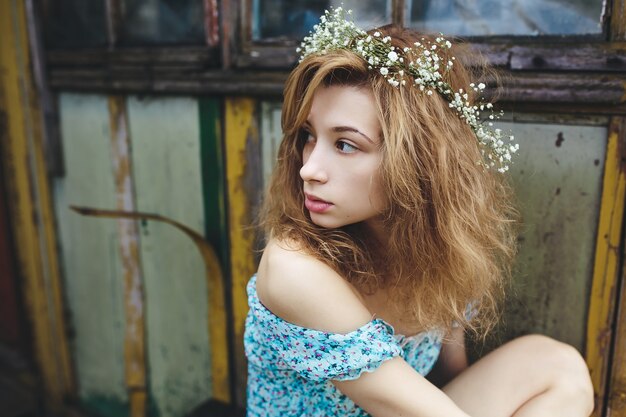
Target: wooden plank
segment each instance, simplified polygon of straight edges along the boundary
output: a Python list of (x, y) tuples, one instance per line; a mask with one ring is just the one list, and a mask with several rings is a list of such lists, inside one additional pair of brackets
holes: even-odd
[[(123, 70), (87, 69), (73, 69), (53, 70), (51, 74), (51, 86), (57, 89), (85, 91), (115, 91), (154, 92), (197, 94), (214, 94), (274, 96), (280, 97), (288, 74), (284, 72), (222, 71), (204, 71), (200, 72), (177, 70), (147, 70), (139, 68), (129, 69)], [(548, 103), (584, 105), (588, 104), (614, 106), (618, 112), (620, 105), (626, 103), (626, 76), (622, 74), (587, 74), (532, 72), (520, 72), (504, 78), (500, 100), (518, 104), (527, 103), (543, 104)]]
[(255, 211), (255, 204), (258, 200), (261, 189), (259, 182), (262, 176), (260, 166), (259, 134), (256, 120), (255, 101), (249, 98), (226, 98), (225, 103), (225, 118), (226, 172), (228, 191), (228, 212), (229, 224), (231, 287), (234, 325), (235, 404), (245, 407), (245, 395), (247, 368), (244, 355), (243, 340), (244, 324), (248, 309), (246, 287), (248, 280), (256, 270), (256, 263), (254, 255), (256, 235), (252, 228)]
[(215, 47), (219, 46), (220, 39), (219, 32), (219, 8), (216, 0), (203, 0), (204, 14), (204, 20), (205, 36), (206, 42), (209, 47)]
[(599, 220), (595, 253), (594, 269), (587, 325), (586, 359), (590, 370), (596, 397), (596, 405), (594, 416), (601, 417), (608, 393), (606, 392), (611, 343), (613, 336), (614, 312), (616, 301), (617, 280), (619, 260), (620, 235), (624, 212), (624, 202), (626, 183), (622, 161), (623, 151), (619, 148), (624, 146), (620, 141), (620, 132), (623, 136), (623, 120), (616, 118), (611, 121), (608, 138), (603, 184), (603, 189)]
[(120, 0), (105, 0), (106, 18), (107, 43), (110, 50), (113, 48), (119, 43), (122, 26), (122, 5)]
[(80, 401), (89, 412), (107, 417), (127, 414), (129, 399), (125, 381), (124, 354), (125, 325), (124, 306), (124, 276), (116, 222), (96, 220), (82, 217), (70, 211), (70, 204), (116, 208), (116, 187), (112, 160), (111, 129), (107, 96), (102, 96), (64, 93), (59, 96), (60, 125), (65, 148), (66, 176), (53, 179), (55, 205), (66, 288), (66, 297), (72, 332), (73, 360), (76, 367)]
[[(24, 324), (25, 320), (21, 316), (18, 286), (18, 278), (14, 264), (15, 251), (12, 239), (11, 223), (7, 209), (8, 204), (3, 172), (0, 168), (0, 301), (0, 342), (13, 348), (17, 348), (20, 352), (27, 352)], [(9, 141), (6, 123), (0, 120), (0, 143)]]
[[(611, 369), (607, 392), (608, 399), (606, 417), (620, 417), (626, 415), (626, 282), (625, 275), (626, 271), (622, 266), (619, 298), (617, 300), (617, 311), (614, 337), (612, 342), (613, 350), (610, 360)], [(626, 119), (622, 117), (613, 120), (609, 146), (612, 154), (613, 183), (609, 187), (606, 192), (614, 198), (613, 205), (616, 220), (623, 222), (624, 212), (624, 196), (626, 192), (625, 154), (626, 150)], [(624, 257), (624, 247), (614, 246), (609, 246), (610, 256), (613, 263), (606, 267), (619, 268), (619, 259)], [(620, 231), (617, 223), (612, 231), (611, 241), (623, 242), (618, 235)], [(620, 273), (617, 268), (615, 273)], [(621, 219), (617, 218), (621, 215)]]
[[(151, 399), (160, 415), (183, 415), (210, 397), (213, 390), (211, 382), (211, 354), (209, 339), (208, 305), (207, 300), (208, 286), (203, 262), (192, 241), (183, 234), (165, 224), (147, 221), (141, 224), (141, 254), (144, 276), (146, 312), (148, 364), (150, 371), (149, 383)], [(128, 97), (128, 99), (129, 122), (133, 149), (132, 160), (136, 194), (136, 206), (139, 211), (156, 213), (180, 222), (197, 231), (205, 229), (202, 195), (198, 109), (197, 101), (191, 98)]]
[(25, 4), (27, 15), (29, 40), (31, 48), (32, 65), (35, 83), (43, 117), (43, 122), (44, 154), (48, 171), (51, 176), (60, 176), (64, 174), (64, 171), (61, 141), (58, 123), (58, 115), (56, 101), (49, 88), (44, 59), (44, 53), (43, 38), (41, 32), (41, 23), (39, 5), (35, 4), (34, 0), (26, 0)]
[[(229, 264), (228, 251), (228, 230), (226, 217), (225, 164), (222, 141), (220, 101), (214, 98), (200, 98), (199, 103), (200, 137), (201, 145), (201, 157), (203, 173), (203, 189), (206, 230), (206, 237), (209, 243), (216, 251), (224, 278), (228, 276), (227, 269)], [(230, 403), (233, 389), (231, 385), (233, 371), (228, 352), (232, 351), (232, 327), (227, 327), (228, 323), (232, 323), (232, 307), (230, 303), (230, 293), (226, 282), (215, 283), (211, 285), (209, 309), (209, 321), (211, 329), (212, 373), (214, 390), (213, 398)], [(223, 337), (228, 334), (228, 341)]]
[[(584, 72), (589, 71), (610, 73), (614, 72), (619, 73), (626, 69), (626, 45), (622, 42), (615, 42), (607, 45), (589, 44), (578, 44), (576, 48), (557, 43), (538, 45), (521, 45), (509, 46), (507, 50), (509, 57), (507, 68), (514, 71), (524, 70), (557, 71), (567, 71)], [(490, 54), (497, 55), (485, 47), (486, 56), (490, 58)]]
[(41, 373), (43, 388), (52, 409), (60, 408), (64, 398), (74, 392), (73, 371), (71, 365), (65, 326), (64, 311), (52, 208), (52, 204), (43, 153), (41, 114), (35, 92), (29, 55), (26, 18), (23, 1), (0, 1), (0, 118), (6, 129), (8, 140), (1, 143), (3, 163), (8, 191), (11, 196), (9, 208), (13, 224), (17, 249), (18, 273), (22, 278), (26, 304), (32, 328), (34, 358)]
[(626, 0), (614, 0), (608, 4), (612, 6), (612, 11), (610, 21), (610, 39), (613, 41), (626, 41)]
[[(124, 219), (117, 220), (119, 245), (124, 285), (125, 338), (124, 336), (125, 378), (130, 405), (130, 417), (142, 417), (146, 415), (146, 373), (144, 335), (144, 296), (141, 266), (139, 256), (139, 240), (137, 226), (135, 221)], [(116, 192), (116, 206), (118, 210), (135, 211), (135, 192), (132, 178), (131, 149), (131, 141), (129, 136), (127, 106), (124, 96), (110, 96), (108, 100), (110, 127), (111, 153)]]
[(405, 3), (411, 0), (392, 0), (392, 22), (398, 26), (405, 27), (406, 18), (405, 14), (407, 9)]
[(215, 57), (215, 52), (203, 47), (193, 47), (180, 46), (176, 47), (168, 47), (148, 48), (128, 47), (121, 49), (112, 49), (82, 48), (63, 50), (48, 50), (46, 54), (46, 60), (50, 68), (78, 66), (90, 67), (103, 66), (109, 67), (135, 64), (159, 66), (186, 64), (191, 67), (205, 68), (216, 64)]

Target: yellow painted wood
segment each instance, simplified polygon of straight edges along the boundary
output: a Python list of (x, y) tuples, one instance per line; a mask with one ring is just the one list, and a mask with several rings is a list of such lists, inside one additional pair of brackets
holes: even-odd
[(246, 285), (250, 277), (256, 270), (256, 264), (254, 256), (254, 231), (251, 227), (253, 223), (250, 196), (251, 192), (246, 187), (246, 180), (248, 163), (246, 155), (246, 147), (251, 143), (258, 143), (259, 138), (255, 120), (255, 104), (253, 100), (248, 98), (226, 98), (225, 103), (225, 134), (226, 172), (228, 192), (228, 208), (232, 289), (232, 300), (234, 325), (235, 385), (236, 404), (243, 405), (244, 401), (247, 369), (244, 356), (243, 339), (244, 323), (248, 309), (246, 291)]
[[(122, 264), (124, 285), (125, 319), (125, 331), (124, 348), (126, 385), (129, 391), (130, 411), (130, 417), (144, 417), (146, 409), (146, 382), (144, 304), (144, 296), (141, 266), (139, 255), (138, 229), (134, 220), (118, 219), (118, 235)], [(111, 151), (116, 190), (116, 205), (118, 210), (131, 211), (135, 209), (134, 187), (132, 179), (132, 168), (130, 151), (131, 147), (128, 126), (128, 118), (125, 96), (109, 96), (108, 103), (110, 123)]]
[(50, 193), (42, 147), (41, 115), (31, 75), (24, 3), (18, 0), (2, 0), (0, 4), (0, 118), (4, 123), (0, 144), (8, 190), (11, 197), (9, 202), (14, 234), (17, 245), (18, 271), (24, 282), (24, 294), (28, 313), (33, 327), (34, 352), (50, 408), (60, 408), (64, 398), (74, 393), (73, 375), (65, 330), (62, 294)]
[(597, 237), (593, 277), (587, 327), (586, 360), (590, 370), (596, 396), (596, 405), (595, 416), (600, 417), (606, 395), (606, 380), (609, 364), (610, 347), (612, 338), (612, 321), (615, 304), (619, 257), (618, 249), (621, 229), (624, 213), (624, 201), (626, 186), (626, 176), (620, 164), (620, 156), (619, 119), (613, 119), (610, 126), (603, 182), (603, 188)]
[(610, 6), (612, 7), (612, 11), (610, 19), (610, 39), (613, 41), (621, 41), (626, 40), (626, 0), (614, 0)]
[[(618, 313), (615, 334), (613, 342), (613, 349), (610, 378), (607, 395), (608, 397), (608, 404), (606, 417), (621, 417), (626, 416), (626, 284), (626, 270), (621, 270), (621, 293), (618, 299)], [(626, 118), (618, 118), (619, 123), (617, 131), (618, 142), (622, 146), (626, 145)], [(619, 171), (622, 178), (624, 177), (624, 170), (626, 167), (623, 161)], [(624, 252), (622, 248), (617, 255)]]

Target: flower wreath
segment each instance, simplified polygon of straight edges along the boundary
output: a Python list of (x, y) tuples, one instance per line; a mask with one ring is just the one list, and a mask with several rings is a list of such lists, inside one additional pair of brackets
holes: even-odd
[[(476, 104), (469, 103), (469, 94), (462, 89), (455, 91), (444, 79), (444, 74), (452, 68), (455, 58), (444, 60), (437, 51), (450, 49), (453, 45), (441, 34), (433, 42), (423, 38), (411, 48), (406, 47), (401, 50), (392, 45), (390, 36), (383, 37), (378, 30), (371, 35), (356, 26), (352, 20), (352, 10), (346, 10), (350, 20), (346, 19), (346, 11), (341, 7), (331, 8), (331, 12), (327, 10), (309, 36), (305, 37), (297, 51), (301, 54), (300, 62), (311, 54), (325, 54), (331, 51), (341, 49), (349, 50), (362, 57), (368, 64), (368, 69), (376, 69), (393, 86), (399, 88), (409, 84), (413, 85), (430, 96), (435, 91), (449, 102), (449, 107), (457, 112), (460, 118), (466, 122), (474, 132), (478, 140), (483, 158), (479, 163), (486, 168), (494, 168), (503, 173), (508, 170), (511, 157), (519, 148), (518, 144), (513, 143), (514, 136), (504, 137), (501, 129), (493, 128), (493, 121), (501, 117), (503, 112), (494, 113), (492, 104), (481, 101)], [(485, 88), (485, 83), (471, 83), (468, 87), (480, 94)], [(481, 113), (486, 110), (490, 113), (484, 122)], [(409, 51), (414, 58), (409, 60)]]

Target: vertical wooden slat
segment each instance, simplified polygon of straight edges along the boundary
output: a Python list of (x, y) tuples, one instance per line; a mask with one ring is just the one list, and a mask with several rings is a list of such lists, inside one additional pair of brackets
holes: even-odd
[(405, 3), (407, 1), (412, 1), (410, 0), (392, 0), (392, 22), (397, 25), (404, 27), (405, 25), (405, 12), (406, 8)]
[[(618, 299), (616, 328), (613, 340), (613, 354), (611, 360), (611, 371), (608, 383), (608, 392), (607, 417), (626, 416), (626, 274), (626, 270), (622, 269), (621, 276), (621, 287)], [(614, 120), (614, 129), (611, 130), (612, 138), (616, 143), (617, 149), (615, 159), (619, 159), (620, 164), (614, 168), (619, 169), (617, 182), (614, 186), (614, 190), (610, 192), (615, 194), (615, 198), (622, 200), (622, 206), (616, 205), (616, 215), (624, 216), (624, 208), (623, 203), (626, 185), (625, 175), (626, 167), (624, 158), (626, 154), (626, 118), (621, 117)], [(625, 252), (623, 247), (615, 246), (610, 249), (615, 252), (614, 257), (622, 256), (622, 261)], [(616, 229), (613, 234), (620, 233)]]
[(121, 29), (121, 21), (122, 17), (121, 0), (105, 0), (106, 19), (107, 41), (108, 47), (111, 49), (115, 49), (120, 39)]
[[(228, 232), (226, 216), (225, 165), (222, 143), (221, 120), (221, 113), (218, 99), (202, 98), (199, 101), (199, 113), (204, 206), (206, 225), (206, 238), (217, 254), (222, 272), (222, 280), (228, 276), (229, 259), (228, 254)], [(230, 386), (233, 381), (230, 377), (234, 371), (233, 362), (228, 360), (228, 352), (233, 350), (233, 341), (232, 326), (227, 327), (227, 323), (233, 323), (233, 318), (230, 291), (226, 282), (212, 283), (210, 292), (211, 300), (209, 307), (209, 322), (211, 330), (211, 338), (213, 390), (213, 397), (230, 403), (234, 386)], [(224, 335), (228, 335), (226, 340), (222, 340)], [(224, 318), (223, 322), (219, 320), (220, 316)]]
[[(11, 239), (12, 234), (9, 227), (10, 221), (8, 214), (3, 172), (0, 169), (0, 301), (0, 342), (8, 344), (10, 346), (19, 348), (21, 351), (24, 347), (24, 330), (21, 326), (23, 322), (20, 318), (20, 312), (18, 298), (17, 276), (14, 265), (14, 248)], [(0, 142), (8, 140), (4, 125), (0, 119)]]
[(593, 278), (587, 328), (586, 358), (590, 371), (596, 397), (596, 404), (594, 416), (600, 417), (604, 408), (607, 395), (607, 378), (609, 366), (610, 350), (613, 334), (612, 330), (616, 297), (616, 292), (619, 258), (620, 235), (624, 212), (624, 201), (626, 186), (626, 179), (622, 160), (623, 144), (620, 144), (620, 133), (623, 122), (620, 118), (613, 118), (610, 124), (603, 182), (603, 190), (601, 202), (595, 257)]
[(27, 309), (31, 320), (35, 358), (39, 366), (45, 391), (51, 408), (60, 408), (64, 398), (74, 392), (73, 376), (66, 336), (56, 240), (48, 180), (42, 149), (41, 115), (34, 89), (30, 65), (24, 3), (16, 0), (8, 1), (0, 1), (0, 119), (7, 136), (0, 144), (10, 201), (10, 209), (18, 255), (18, 273), (23, 280)]
[(63, 176), (65, 171), (58, 121), (58, 116), (56, 102), (49, 88), (46, 75), (43, 39), (41, 32), (41, 22), (38, 4), (33, 0), (27, 0), (25, 4), (27, 15), (29, 41), (31, 48), (32, 65), (35, 84), (37, 88), (37, 92), (41, 105), (41, 111), (43, 115), (43, 148), (48, 172), (53, 176)]
[(254, 253), (255, 245), (255, 233), (252, 228), (255, 196), (260, 190), (258, 182), (261, 178), (259, 162), (254, 158), (259, 158), (259, 136), (255, 116), (255, 102), (248, 98), (227, 98), (225, 105), (226, 164), (228, 195), (228, 208), (230, 248), (230, 267), (232, 283), (232, 298), (234, 326), (235, 395), (236, 405), (244, 406), (247, 369), (244, 357), (243, 340), (244, 322), (248, 310), (246, 290), (246, 284), (256, 269)]
[(204, 10), (204, 24), (206, 44), (210, 47), (215, 47), (219, 46), (220, 39), (219, 34), (219, 10), (217, 0), (203, 0)]
[[(117, 221), (124, 287), (125, 315), (126, 319), (125, 328), (124, 350), (125, 354), (125, 376), (130, 406), (130, 417), (142, 417), (146, 415), (146, 376), (144, 330), (145, 326), (144, 309), (144, 296), (141, 267), (139, 255), (138, 233), (136, 222), (132, 220), (122, 219)], [(110, 122), (111, 150), (116, 191), (116, 206), (118, 210), (135, 211), (135, 194), (132, 176), (131, 159), (131, 149), (128, 125), (128, 118), (125, 97), (121, 96), (110, 96), (108, 102)]]
[(612, 10), (610, 22), (610, 40), (615, 41), (622, 41), (626, 39), (626, 0), (614, 0), (612, 3)]
[(224, 1), (220, 2), (221, 42), (220, 41), (221, 48), (222, 68), (225, 70), (230, 69), (232, 65), (233, 52), (236, 51), (235, 39), (236, 27), (237, 27), (236, 12), (238, 9), (238, 3), (244, 0), (233, 0), (231, 1)]

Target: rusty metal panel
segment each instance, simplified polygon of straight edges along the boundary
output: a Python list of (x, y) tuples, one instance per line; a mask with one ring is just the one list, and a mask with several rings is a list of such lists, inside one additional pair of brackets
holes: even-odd
[(583, 353), (586, 336), (586, 320), (589, 303), (601, 192), (601, 184), (606, 148), (607, 127), (605, 119), (578, 121), (569, 119), (549, 120), (538, 118), (527, 118), (525, 123), (522, 116), (514, 123), (502, 123), (503, 128), (512, 130), (520, 144), (520, 150), (511, 169), (511, 177), (522, 219), (519, 241), (519, 248), (513, 282), (499, 334), (501, 342), (525, 333), (542, 333), (571, 344)]
[[(192, 241), (179, 231), (166, 224), (148, 221), (142, 223), (140, 229), (140, 250), (144, 274), (148, 361), (150, 390), (159, 415), (163, 417), (183, 415), (211, 396), (211, 376), (206, 275), (202, 259)], [(133, 96), (128, 98), (128, 108), (137, 210), (166, 216), (202, 233), (205, 227), (201, 178), (199, 116), (197, 100), (190, 98), (140, 98)]]

